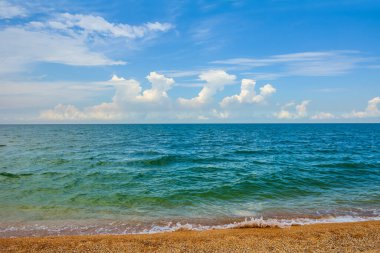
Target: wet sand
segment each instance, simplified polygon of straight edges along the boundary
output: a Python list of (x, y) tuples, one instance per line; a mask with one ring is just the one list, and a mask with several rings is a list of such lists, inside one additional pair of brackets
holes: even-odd
[(380, 252), (380, 221), (371, 221), (369, 222), (342, 223), (295, 226), (288, 228), (247, 228), (203, 231), (199, 232), (191, 231), (183, 231), (146, 235), (103, 235), (81, 236), (65, 236), (30, 238), (0, 238), (0, 252)]

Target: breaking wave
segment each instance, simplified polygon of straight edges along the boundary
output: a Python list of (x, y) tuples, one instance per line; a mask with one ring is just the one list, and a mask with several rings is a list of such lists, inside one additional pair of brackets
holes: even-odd
[(159, 225), (145, 225), (143, 226), (114, 221), (107, 223), (98, 223), (93, 221), (89, 224), (68, 223), (56, 224), (46, 224), (42, 223), (26, 224), (21, 225), (21, 223), (4, 225), (0, 225), (0, 237), (26, 237), (68, 235), (85, 235), (108, 234), (120, 235), (127, 234), (150, 234), (181, 231), (198, 231), (211, 230), (232, 229), (255, 228), (285, 228), (293, 226), (297, 226), (327, 223), (341, 223), (352, 222), (375, 221), (380, 220), (380, 216), (372, 217), (337, 216), (339, 217), (310, 218), (278, 219), (250, 218), (225, 224), (205, 225), (193, 223), (169, 222)]

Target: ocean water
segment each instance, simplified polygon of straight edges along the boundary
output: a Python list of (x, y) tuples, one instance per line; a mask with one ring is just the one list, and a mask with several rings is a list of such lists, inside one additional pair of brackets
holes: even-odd
[(191, 125), (0, 125), (0, 237), (71, 234), (130, 233), (149, 233), (182, 229), (201, 229), (255, 226), (282, 226), (320, 222), (335, 222), (380, 219), (380, 124), (195, 124)]

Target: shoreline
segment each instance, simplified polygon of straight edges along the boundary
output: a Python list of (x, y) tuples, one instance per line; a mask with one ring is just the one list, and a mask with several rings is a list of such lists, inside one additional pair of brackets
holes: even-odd
[(372, 217), (338, 216), (334, 217), (328, 216), (313, 217), (311, 216), (286, 218), (284, 216), (280, 218), (247, 217), (238, 219), (228, 218), (217, 220), (203, 220), (199, 219), (189, 220), (179, 220), (175, 221), (169, 220), (150, 223), (149, 222), (143, 223), (136, 221), (132, 222), (127, 222), (120, 220), (99, 220), (95, 219), (85, 220), (41, 221), (0, 223), (0, 238), (40, 237), (69, 236), (114, 235), (154, 234), (159, 233), (182, 231), (202, 231), (245, 228), (285, 228), (293, 226), (299, 226), (317, 224), (344, 223), (371, 221), (380, 221), (380, 216)]
[(326, 223), (297, 226), (293, 226), (286, 228), (241, 228), (198, 231), (180, 231), (151, 234), (109, 235), (86, 235), (64, 236), (32, 237), (0, 238), (0, 252), (68, 252), (72, 251), (81, 252), (186, 252), (282, 252), (370, 252), (380, 252), (380, 221), (364, 221), (362, 222)]

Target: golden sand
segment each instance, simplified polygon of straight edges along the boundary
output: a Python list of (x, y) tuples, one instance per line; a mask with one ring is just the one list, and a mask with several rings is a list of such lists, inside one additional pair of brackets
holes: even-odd
[(146, 235), (103, 235), (81, 236), (65, 236), (30, 238), (6, 238), (0, 239), (0, 252), (198, 252), (324, 252), (380, 252), (380, 221), (372, 221), (370, 222), (343, 223), (296, 226), (288, 228), (250, 228), (203, 231), (199, 232), (191, 231), (183, 231)]

